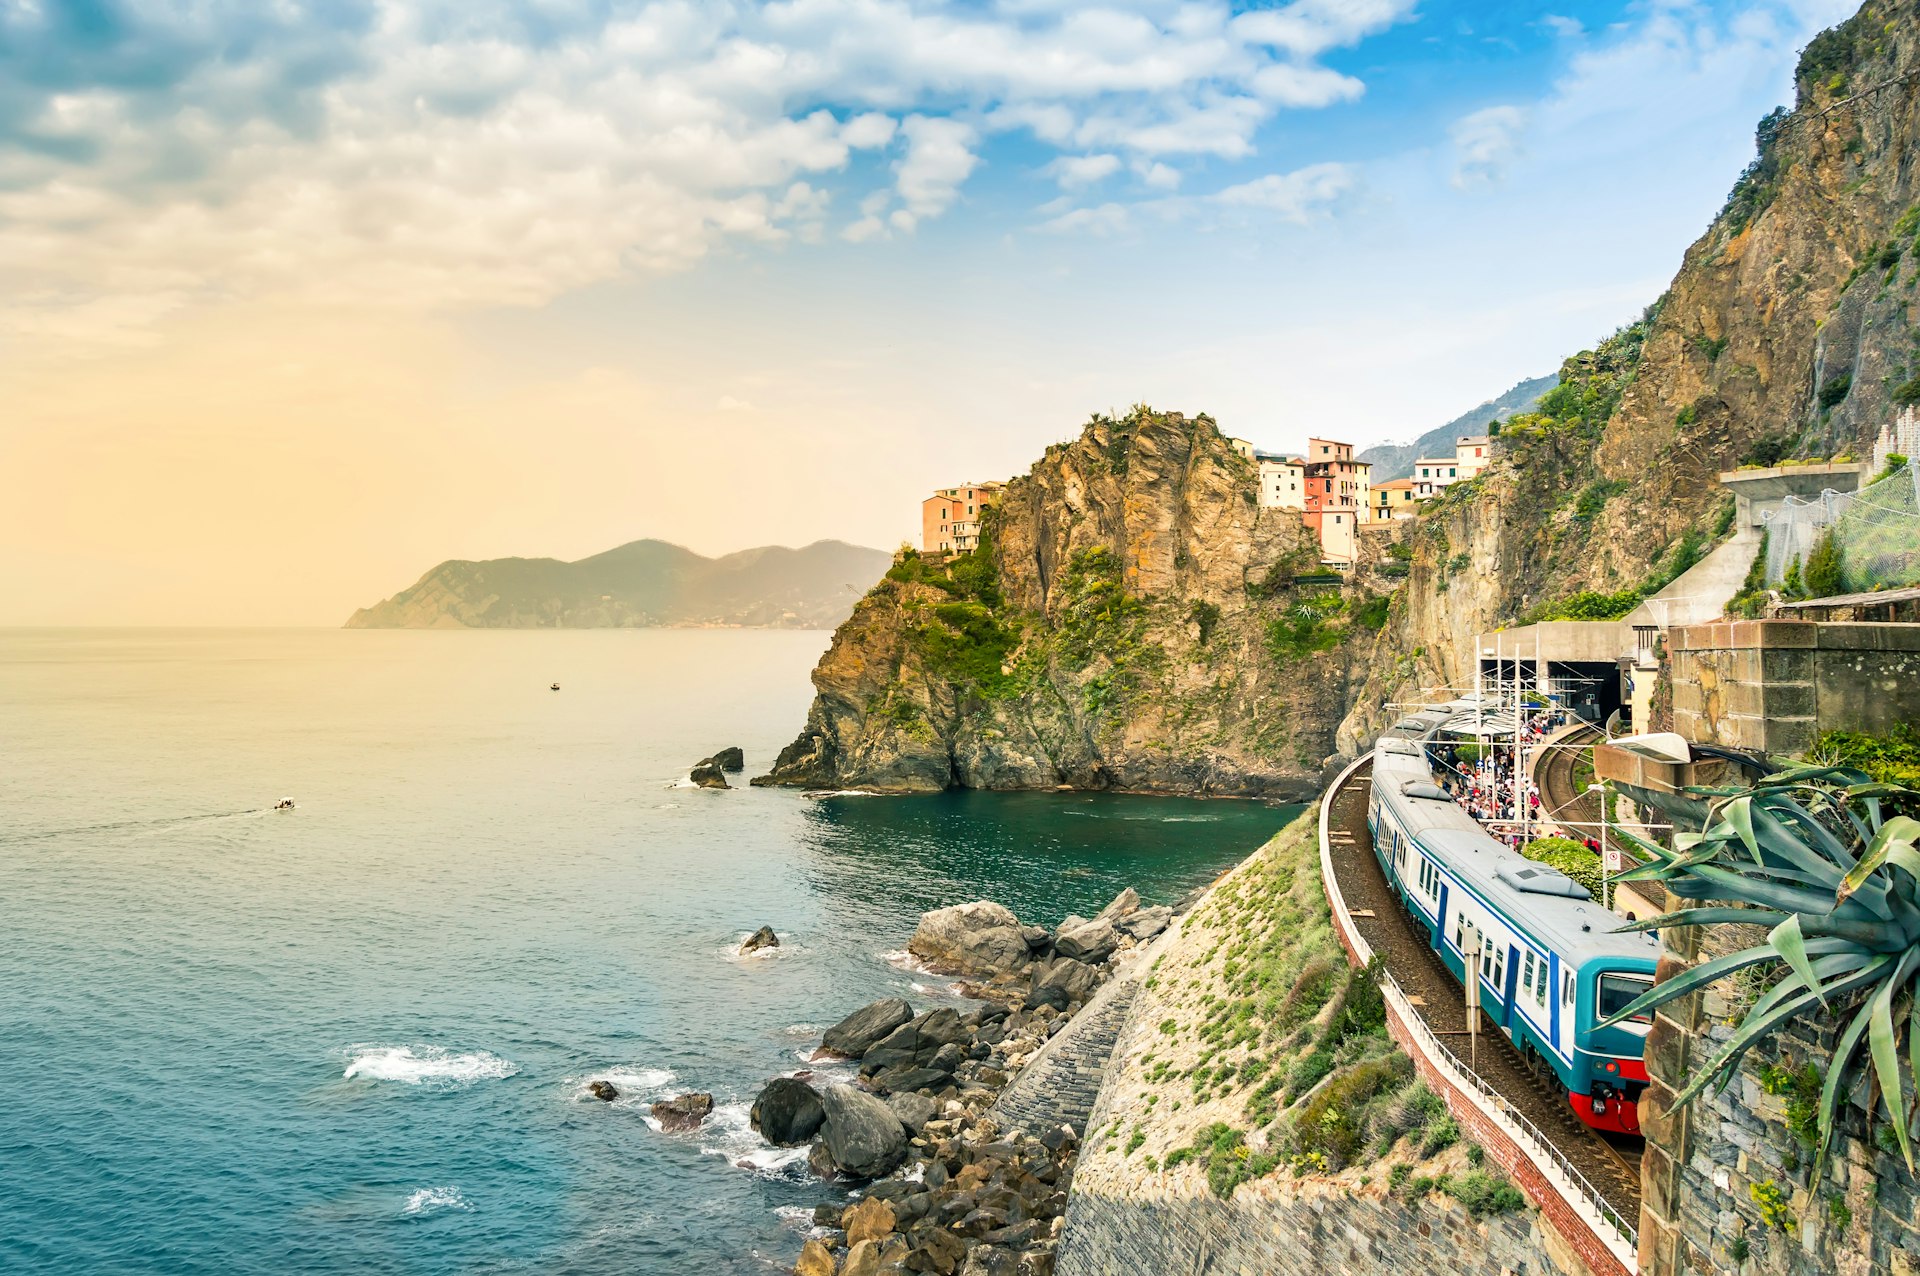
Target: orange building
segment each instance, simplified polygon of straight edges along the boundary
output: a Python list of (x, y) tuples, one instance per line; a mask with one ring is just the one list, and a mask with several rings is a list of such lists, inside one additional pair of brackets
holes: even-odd
[(1305, 510), (1301, 519), (1319, 535), (1325, 561), (1350, 564), (1356, 553), (1356, 529), (1368, 516), (1370, 463), (1354, 460), (1352, 444), (1320, 439), (1309, 439), (1305, 462)]
[(941, 489), (923, 502), (923, 525), (922, 550), (928, 554), (969, 552), (979, 546), (980, 514), (993, 502), (1003, 485), (999, 481)]

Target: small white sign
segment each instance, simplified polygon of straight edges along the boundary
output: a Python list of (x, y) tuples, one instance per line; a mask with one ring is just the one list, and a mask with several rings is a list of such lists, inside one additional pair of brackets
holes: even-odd
[(1604, 869), (1610, 874), (1623, 872), (1637, 865), (1629, 860), (1625, 853), (1619, 850), (1609, 848), (1604, 855)]

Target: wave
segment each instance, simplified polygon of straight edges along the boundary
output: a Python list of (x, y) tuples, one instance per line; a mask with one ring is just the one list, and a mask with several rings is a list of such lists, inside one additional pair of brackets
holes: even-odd
[(269, 808), (250, 808), (239, 810), (203, 813), (183, 816), (129, 820), (29, 831), (0, 838), (0, 844), (19, 844), (78, 835), (92, 835), (124, 833), (134, 837), (154, 836), (190, 826), (235, 820), (260, 818), (273, 814)]
[(744, 953), (739, 950), (753, 932), (743, 932), (730, 944), (720, 949), (719, 954), (722, 959), (736, 965), (753, 965), (788, 957), (802, 956), (810, 950), (788, 937), (782, 937), (779, 944)]
[(421, 1188), (408, 1197), (402, 1212), (409, 1216), (417, 1216), (444, 1209), (470, 1211), (473, 1207), (456, 1186)]
[(840, 790), (813, 790), (803, 791), (802, 796), (807, 799), (820, 800), (835, 798), (863, 798), (885, 796), (877, 792), (855, 789), (842, 789)]
[(699, 1150), (704, 1154), (721, 1157), (737, 1168), (747, 1169), (764, 1178), (794, 1182), (805, 1182), (810, 1176), (806, 1168), (809, 1147), (783, 1148), (771, 1146), (751, 1127), (749, 1103), (731, 1103), (717, 1106), (698, 1132), (702, 1140)]
[(875, 954), (883, 961), (897, 968), (914, 974), (931, 976), (938, 974), (907, 950), (885, 950)]
[(599, 1101), (592, 1096), (589, 1087), (595, 1082), (604, 1081), (614, 1086), (620, 1095), (611, 1104), (615, 1107), (639, 1107), (645, 1109), (671, 1087), (677, 1078), (673, 1070), (662, 1068), (634, 1068), (617, 1066), (578, 1078), (570, 1096), (571, 1101)]
[(448, 1088), (466, 1085), (480, 1080), (501, 1079), (515, 1075), (519, 1070), (516, 1064), (485, 1051), (453, 1053), (436, 1046), (352, 1045), (345, 1050), (349, 1058), (343, 1078), (398, 1082), (409, 1085)]

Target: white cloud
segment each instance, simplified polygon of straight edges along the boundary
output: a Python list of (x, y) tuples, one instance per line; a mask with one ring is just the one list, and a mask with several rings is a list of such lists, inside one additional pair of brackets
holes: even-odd
[[(1413, 0), (1306, 0), (1236, 17), (1230, 0), (1008, 0), (968, 7), (927, 0), (778, 0), (760, 5), (663, 0), (608, 18), (599, 4), (549, 2), (529, 11), (506, 0), (383, 0), (361, 21), (324, 7), (199, 0), (191, 6), (129, 6), (120, 62), (103, 61), (22, 6), (1, 7), (0, 100), (0, 328), (123, 337), (159, 314), (236, 297), (342, 300), (422, 309), (532, 304), (609, 277), (683, 269), (729, 242), (815, 241), (841, 176), (877, 152), (893, 167), (894, 197), (867, 208), (839, 233), (854, 242), (908, 231), (953, 209), (993, 134), (1018, 131), (1061, 153), (1051, 171), (1066, 189), (1088, 186), (1127, 166), (1155, 192), (1179, 185), (1174, 156), (1251, 157), (1256, 132), (1283, 110), (1316, 108), (1359, 97), (1364, 85), (1316, 60), (1407, 17)], [(57, 94), (27, 69), (68, 67)]]
[(895, 166), (897, 190), (907, 209), (917, 217), (937, 216), (953, 204), (959, 188), (980, 161), (972, 149), (979, 136), (972, 126), (951, 118), (912, 116), (902, 122), (901, 129), (907, 141), (907, 153)]
[(1052, 161), (1043, 171), (1055, 178), (1062, 189), (1073, 190), (1094, 184), (1117, 172), (1122, 166), (1119, 157), (1110, 153), (1062, 156)]
[(1448, 132), (1455, 152), (1455, 166), (1451, 181), (1456, 188), (1464, 189), (1498, 182), (1521, 153), (1520, 136), (1528, 121), (1528, 113), (1518, 106), (1502, 105), (1476, 111), (1456, 121)]
[(1320, 163), (1284, 174), (1272, 174), (1221, 190), (1211, 197), (1212, 202), (1230, 208), (1255, 209), (1275, 214), (1285, 220), (1303, 222), (1326, 209), (1354, 189), (1358, 177), (1348, 164)]
[(1098, 235), (1110, 235), (1129, 229), (1131, 222), (1129, 210), (1118, 203), (1108, 203), (1096, 207), (1075, 209), (1056, 216), (1042, 223), (1038, 229), (1054, 233), (1090, 233)]
[(751, 412), (755, 411), (754, 405), (749, 401), (743, 400), (730, 395), (721, 395), (715, 405), (716, 410), (724, 412)]

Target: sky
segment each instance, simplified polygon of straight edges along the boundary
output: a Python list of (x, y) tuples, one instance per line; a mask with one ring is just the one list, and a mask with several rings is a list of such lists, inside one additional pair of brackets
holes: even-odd
[(1312, 434), (1365, 444), (1409, 439), (1584, 348), (1656, 299), (1752, 154), (1754, 123), (1790, 95), (1796, 51), (1854, 7), (1839, 0), (1623, 0), (1530, 4), (1490, 0), (785, 0), (767, 5), (708, 0), (0, 0), (0, 625), (334, 625), (448, 558), (585, 555), (645, 536), (713, 552), (835, 538), (890, 548), (917, 533), (919, 500), (935, 486), (1015, 475), (1096, 413), (1135, 404), (1213, 415), (1227, 432), (1282, 450)]

